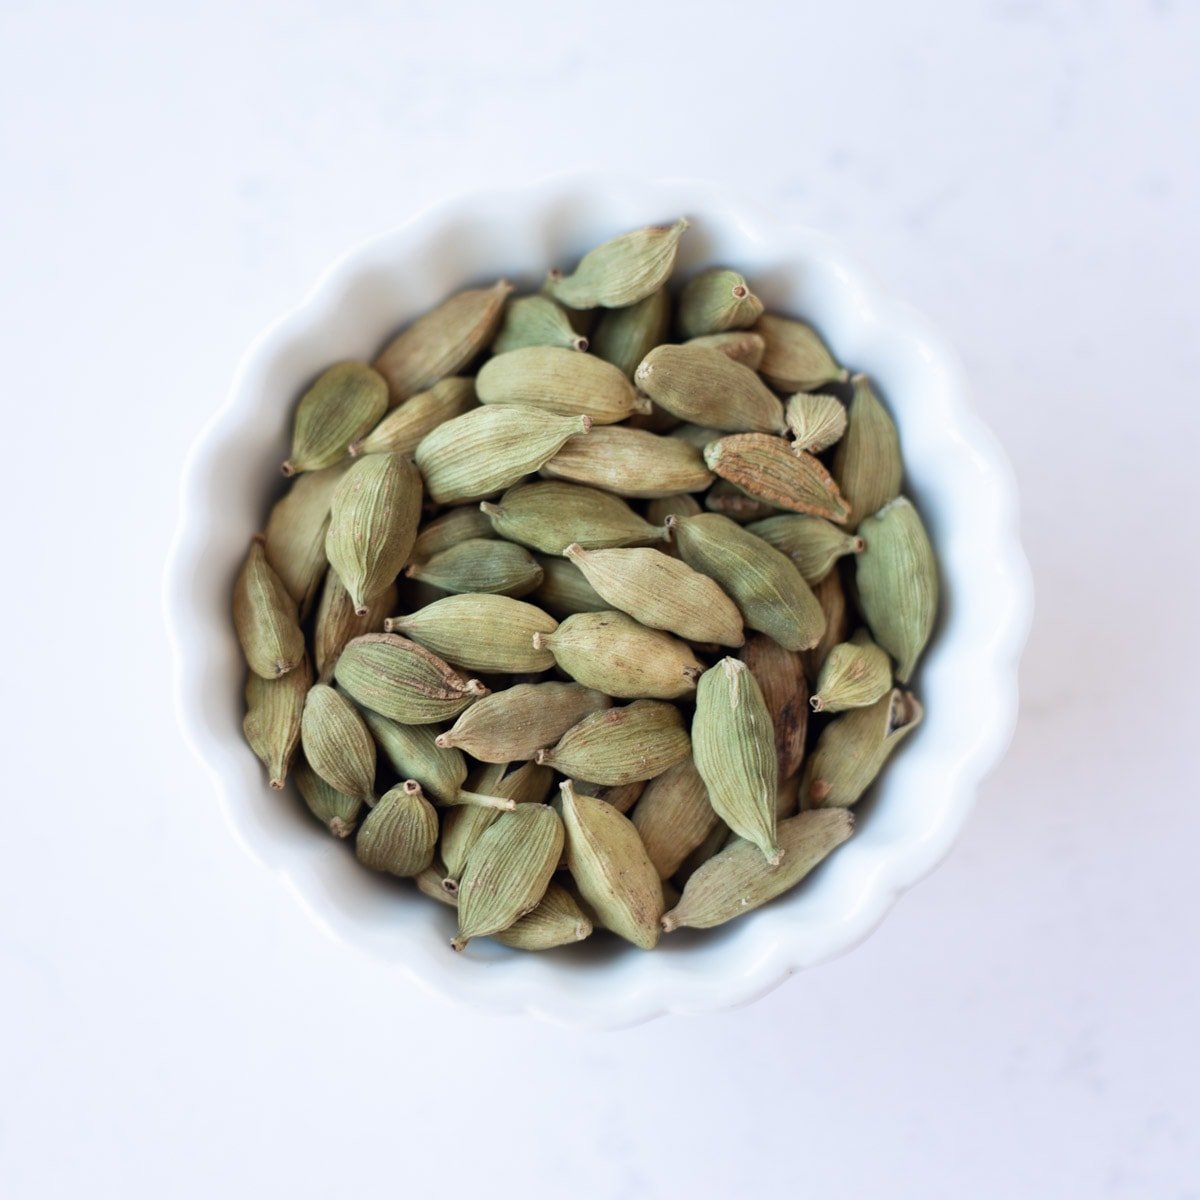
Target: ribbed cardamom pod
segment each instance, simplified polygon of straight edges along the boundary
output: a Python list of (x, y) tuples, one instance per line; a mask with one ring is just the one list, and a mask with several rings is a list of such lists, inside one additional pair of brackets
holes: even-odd
[(367, 455), (348, 470), (333, 494), (330, 523), (326, 539), (326, 552), (331, 565), (352, 597), (357, 615), (368, 615), (370, 599), (380, 596), (395, 579), (407, 561), (415, 540), (422, 502), (422, 481), (410, 460), (399, 454)]
[(521, 684), (494, 693), (465, 711), (450, 730), (437, 736), (437, 745), (445, 747), (456, 747), (484, 762), (504, 763), (533, 759), (538, 750), (554, 745), (574, 725), (591, 713), (611, 707), (612, 700), (602, 693), (575, 683), (548, 682), (533, 684)]
[(770, 867), (750, 842), (739, 840), (698, 868), (686, 882), (680, 902), (662, 918), (662, 927), (667, 933), (679, 927), (710, 928), (759, 907), (794, 887), (835, 849), (850, 837), (853, 827), (852, 815), (841, 810), (834, 812), (806, 812), (778, 823), (778, 839), (784, 858), (778, 867)]
[(262, 536), (256, 536), (251, 543), (250, 550), (235, 582), (233, 597), (233, 613), (235, 628), (246, 660), (252, 671), (266, 679), (274, 679), (294, 669), (305, 656), (305, 641), (298, 622), (297, 605), (280, 578), (266, 560)]
[(506, 488), (539, 469), (572, 436), (589, 432), (592, 420), (587, 416), (559, 417), (528, 406), (486, 405), (442, 424), (423, 439), (414, 454), (431, 497), (439, 504), (454, 504), (481, 500)]
[(413, 780), (407, 780), (385, 792), (365, 819), (356, 839), (356, 853), (359, 861), (369, 868), (402, 877), (416, 876), (431, 866), (438, 833), (438, 821), (436, 811), (424, 796), (419, 784)]
[(753, 293), (741, 273), (723, 268), (712, 268), (697, 275), (683, 287), (680, 297), (677, 316), (678, 329), (685, 339), (711, 334), (752, 327), (764, 311), (762, 303)]
[(327, 369), (301, 398), (295, 415), (291, 454), (281, 467), (284, 476), (331, 467), (346, 456), (350, 444), (371, 429), (387, 410), (388, 398), (387, 383), (381, 375), (366, 364), (358, 362), (344, 362)]
[(498, 333), (492, 345), (492, 352), (497, 355), (521, 348), (546, 346), (563, 348), (580, 352), (588, 351), (589, 340), (574, 330), (563, 308), (547, 295), (533, 295), (513, 299), (508, 304)]
[(727, 480), (719, 479), (705, 496), (705, 508), (709, 511), (726, 517), (739, 524), (744, 525), (763, 520), (780, 512), (777, 508), (757, 498), (748, 495), (735, 485)]
[(553, 634), (537, 635), (537, 645), (551, 652), (559, 668), (579, 683), (618, 698), (640, 698), (672, 699), (691, 694), (703, 668), (689, 647), (683, 642), (659, 630), (648, 629), (625, 613), (608, 610), (570, 615)]
[(767, 635), (757, 634), (748, 638), (739, 655), (758, 683), (772, 720), (780, 780), (787, 780), (799, 770), (804, 754), (808, 722), (808, 688), (801, 655), (785, 649)]
[(674, 875), (688, 855), (703, 843), (720, 821), (709, 800), (707, 790), (691, 755), (648, 783), (633, 812), (632, 821), (659, 876), (665, 880)]
[(506, 300), (512, 289), (509, 283), (501, 280), (490, 288), (466, 290), (455, 295), (417, 319), (389, 343), (373, 365), (387, 379), (392, 406), (429, 389), (446, 377), (457, 374), (493, 340)]
[(797, 320), (764, 314), (753, 327), (765, 340), (765, 351), (758, 369), (772, 386), (783, 392), (814, 391), (828, 383), (846, 378), (847, 374), (835, 361), (818, 334), (808, 325)]
[(845, 406), (836, 397), (822, 394), (809, 394), (800, 392), (795, 394), (788, 399), (785, 406), (785, 414), (788, 426), (794, 437), (794, 445), (797, 450), (817, 454), (838, 442), (845, 432), (848, 418)]
[(534, 605), (500, 595), (468, 594), (447, 596), (409, 615), (391, 618), (384, 624), (387, 632), (400, 632), (452, 663), (470, 670), (489, 672), (531, 672), (547, 670), (555, 664), (550, 650), (534, 647), (534, 634), (551, 635), (559, 627), (554, 619)]
[(536, 762), (550, 766), (562, 774), (608, 786), (614, 786), (655, 777), (688, 755), (690, 740), (679, 711), (674, 705), (654, 700), (637, 700), (630, 704), (591, 714), (569, 730), (553, 748), (538, 751)]
[(466, 540), (425, 560), (411, 564), (405, 574), (451, 593), (487, 593), (518, 597), (526, 595), (541, 584), (544, 573), (529, 551), (519, 545), (490, 538)]
[(784, 438), (763, 434), (752, 433), (725, 437), (708, 444), (704, 451), (704, 459), (710, 469), (748, 494), (779, 508), (816, 515), (841, 523), (850, 518), (850, 507), (843, 499), (834, 478), (818, 459), (807, 453), (794, 451)]
[(662, 884), (658, 874), (632, 822), (603, 801), (577, 793), (569, 779), (561, 783), (563, 820), (566, 831), (567, 866), (584, 900), (595, 910), (604, 927), (643, 949), (652, 949), (658, 942), (663, 905)]
[(457, 885), (452, 892), (447, 890), (444, 885), (446, 875), (444, 866), (440, 864), (435, 856), (430, 866), (426, 868), (413, 877), (419, 891), (426, 896), (452, 908), (457, 908)]
[(681, 440), (701, 451), (710, 442), (718, 439), (724, 435), (723, 431), (706, 426), (690, 423), (685, 423), (678, 426), (669, 433), (669, 437)]
[(913, 694), (894, 688), (869, 707), (849, 710), (831, 721), (822, 732), (806, 765), (801, 791), (804, 808), (850, 807), (858, 801), (877, 776), (892, 752), (919, 724), (924, 710)]
[(616, 609), (627, 613), (646, 627), (670, 631), (685, 640), (737, 647), (744, 642), (742, 617), (736, 605), (713, 580), (683, 563), (654, 549), (626, 549), (586, 550), (574, 543), (562, 553), (579, 567), (594, 589)]
[(410, 557), (413, 562), (424, 562), (436, 555), (465, 541), (496, 537), (491, 520), (473, 503), (464, 506), (450, 509), (425, 525), (419, 532)]
[(758, 846), (770, 864), (778, 864), (781, 852), (777, 842), (775, 809), (779, 778), (773, 721), (759, 686), (744, 662), (728, 657), (703, 674), (697, 687), (696, 710), (692, 728), (694, 762), (707, 788), (712, 808), (733, 831)]
[(339, 686), (359, 704), (403, 724), (431, 724), (454, 718), (478, 698), (490, 693), (479, 680), (465, 678), (434, 654), (409, 639), (387, 634), (366, 634), (350, 642), (339, 657), (335, 670), (335, 679)]
[(832, 570), (819, 582), (812, 586), (812, 590), (825, 616), (826, 622), (825, 631), (816, 645), (802, 653), (806, 677), (811, 685), (815, 685), (821, 668), (832, 646), (845, 640), (850, 629), (845, 591), (838, 570)]
[(338, 791), (319, 776), (302, 758), (297, 758), (293, 770), (293, 778), (302, 797), (311, 813), (336, 837), (346, 838), (354, 831), (363, 803), (360, 797), (346, 795)]
[(596, 797), (609, 804), (622, 814), (628, 814), (639, 800), (649, 781), (645, 780), (634, 780), (629, 783), (611, 787), (607, 787), (588, 781), (575, 780), (574, 785), (578, 793)]
[(302, 713), (301, 735), (305, 759), (315, 772), (341, 793), (370, 801), (373, 797), (376, 761), (375, 744), (360, 714), (348, 698), (326, 684), (318, 684), (309, 690)]
[(856, 560), (856, 582), (859, 605), (876, 642), (896, 660), (896, 680), (907, 683), (931, 634), (938, 606), (938, 573), (933, 551), (921, 519), (912, 503), (905, 497), (897, 497), (858, 527), (867, 547)]
[(483, 405), (520, 406), (569, 417), (587, 415), (595, 425), (609, 424), (622, 420), (635, 412), (648, 411), (648, 403), (639, 397), (628, 378), (617, 368), (595, 356), (547, 346), (535, 346), (500, 354), (486, 362), (476, 378), (476, 392)]
[(854, 391), (848, 409), (847, 428), (835, 451), (833, 473), (854, 515), (854, 520), (860, 523), (899, 495), (903, 471), (897, 430), (891, 418), (874, 393), (865, 376), (857, 375), (853, 379)]
[(307, 617), (326, 571), (327, 561), (325, 545), (333, 494), (349, 463), (318, 471), (306, 473), (293, 481), (285, 494), (272, 508), (264, 533), (264, 550), (266, 558), (298, 605), (301, 621)]
[(477, 406), (472, 378), (452, 376), (402, 402), (388, 413), (365, 435), (348, 446), (351, 456), (380, 453), (398, 453), (411, 456), (425, 436), (444, 422), (470, 411)]
[(679, 240), (688, 226), (686, 219), (679, 219), (673, 225), (645, 227), (613, 238), (585, 254), (572, 274), (551, 271), (545, 286), (551, 296), (573, 309), (623, 308), (636, 303), (662, 287), (673, 270)]
[(592, 923), (569, 892), (558, 883), (551, 882), (538, 905), (508, 928), (493, 935), (495, 940), (511, 948), (534, 951), (554, 948), (583, 940), (593, 932)]
[[(677, 887), (682, 888), (699, 867), (719, 853), (728, 845), (731, 839), (736, 839), (725, 823), (719, 819), (715, 827), (698, 847), (687, 856), (673, 877), (673, 881)], [(761, 853), (755, 848), (753, 853), (762, 861)]]
[(550, 806), (526, 804), (509, 813), (502, 814), (479, 838), (468, 857), (458, 888), (459, 935), (451, 944), (459, 951), (473, 938), (500, 932), (534, 909), (543, 898), (560, 857), (564, 841), (563, 823)]
[(667, 525), (685, 563), (717, 581), (740, 608), (746, 625), (767, 634), (788, 650), (800, 650), (817, 644), (826, 624), (821, 608), (800, 573), (785, 555), (722, 515), (707, 513), (698, 516), (668, 519)]
[(567, 545), (577, 542), (590, 550), (663, 541), (664, 533), (641, 518), (618, 496), (581, 485), (555, 480), (546, 480), (523, 484), (506, 492), (496, 504), (484, 503), (479, 507), (490, 517), (496, 534), (546, 554), (559, 555)]
[(647, 355), (635, 372), (635, 382), (654, 402), (683, 420), (731, 432), (753, 431), (780, 433), (786, 428), (782, 404), (752, 369), (709, 346), (687, 345), (660, 345)]
[(664, 340), (668, 331), (670, 319), (670, 300), (666, 289), (658, 289), (633, 305), (604, 311), (594, 330), (591, 349), (596, 356), (617, 367), (628, 378), (632, 379), (638, 365), (649, 351)]
[(327, 573), (316, 615), (314, 627), (314, 657), (319, 680), (326, 683), (331, 678), (340, 653), (351, 640), (366, 633), (382, 631), (386, 614), (397, 608), (397, 590), (395, 584), (390, 584), (377, 596), (368, 598), (368, 613), (360, 616), (355, 610), (354, 602), (337, 573), (331, 569)]
[(437, 729), (429, 725), (404, 725), (365, 708), (361, 714), (379, 749), (401, 779), (416, 779), (427, 796), (437, 803), (454, 804), (467, 776), (466, 760), (458, 750), (442, 746), (438, 741)]
[[(655, 526), (663, 527), (668, 516), (682, 517), (699, 515), (703, 510), (694, 496), (687, 494), (677, 494), (675, 495), (653, 499), (646, 505), (646, 519)], [(668, 544), (669, 548), (674, 549), (673, 544)]]
[(270, 787), (280, 791), (284, 786), (289, 766), (299, 741), (301, 719), (306, 695), (311, 683), (311, 671), (305, 656), (296, 668), (279, 678), (265, 679), (252, 671), (248, 672), (245, 688), (246, 711), (243, 722), (243, 730), (248, 744), (267, 769)]
[(537, 560), (543, 571), (543, 581), (532, 595), (537, 604), (560, 620), (575, 613), (605, 611), (610, 607), (594, 590), (574, 564), (560, 557), (538, 555)]
[(824, 578), (842, 556), (861, 553), (865, 547), (863, 539), (819, 517), (799, 514), (782, 514), (757, 521), (747, 526), (747, 531), (763, 539), (787, 556), (811, 586)]
[(816, 690), (809, 701), (814, 712), (836, 713), (849, 709), (869, 706), (879, 700), (892, 686), (891, 662), (887, 654), (861, 631), (851, 641), (834, 646), (829, 653), (819, 675)]
[(738, 330), (704, 335), (686, 340), (685, 345), (707, 347), (718, 350), (737, 362), (757, 371), (761, 363), (765, 350), (765, 339), (753, 330)]
[(624, 426), (595, 428), (587, 437), (568, 439), (559, 452), (541, 468), (543, 475), (588, 485), (631, 498), (654, 498), (680, 493), (704, 491), (713, 481), (713, 475), (707, 468), (699, 451), (683, 441)]

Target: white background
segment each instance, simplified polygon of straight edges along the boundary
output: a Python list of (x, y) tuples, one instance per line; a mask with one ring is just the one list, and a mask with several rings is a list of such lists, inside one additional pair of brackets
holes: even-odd
[[(678, 4), (152, 3), (4, 3), (0, 4), (0, 496), (4, 520), (0, 768), (0, 1194), (6, 1198), (416, 1195), (630, 1197), (1195, 1197), (1199, 1195), (1196, 680), (1200, 361), (1200, 5), (1186, 1)], [(182, 458), (258, 328), (295, 302), (341, 250), (449, 193), (578, 166), (705, 176), (827, 229), (945, 329), (965, 357), (979, 407), (1014, 459), (1038, 597), (1016, 740), (952, 857), (858, 950), (739, 1012), (597, 1036), (478, 1014), (440, 1000), (323, 937), (270, 874), (237, 849), (174, 725), (158, 590)]]

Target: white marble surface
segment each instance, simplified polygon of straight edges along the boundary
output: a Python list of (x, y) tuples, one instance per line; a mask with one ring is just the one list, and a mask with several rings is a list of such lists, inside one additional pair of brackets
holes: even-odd
[[(0, 1193), (7, 1198), (409, 1194), (576, 1196), (1194, 1197), (1200, 1194), (1197, 1075), (1195, 688), (1196, 534), (1188, 505), (1196, 483), (1200, 170), (1200, 7), (1183, 2), (819, 4), (657, 6), (302, 4), (9, 3), (0, 9), (0, 347), (4, 367), (5, 657), (0, 919)], [(981, 409), (1009, 448), (1023, 489), (1025, 535), (1039, 590), (1019, 730), (957, 852), (857, 951), (738, 1013), (591, 1036), (449, 1008), (320, 935), (275, 880), (235, 847), (173, 725), (158, 590), (181, 455), (226, 386), (242, 346), (349, 244), (480, 178), (507, 180), (582, 166), (716, 177), (832, 231), (947, 330), (966, 358)]]

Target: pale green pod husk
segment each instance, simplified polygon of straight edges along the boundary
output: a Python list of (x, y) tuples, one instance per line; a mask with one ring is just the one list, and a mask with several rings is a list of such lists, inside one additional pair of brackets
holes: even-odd
[(538, 646), (550, 649), (559, 668), (579, 683), (618, 698), (642, 698), (673, 699), (691, 694), (703, 668), (689, 647), (683, 642), (660, 630), (648, 629), (625, 613), (611, 610), (574, 614), (566, 618), (552, 635), (538, 635)]
[(670, 299), (666, 289), (658, 289), (633, 305), (604, 311), (596, 325), (592, 339), (591, 350), (596, 356), (617, 367), (627, 377), (631, 380), (638, 365), (649, 351), (664, 340), (668, 331), (670, 319)]
[(716, 580), (737, 605), (748, 627), (767, 634), (788, 650), (799, 650), (816, 645), (825, 627), (824, 614), (802, 576), (786, 556), (724, 516), (708, 513), (693, 517), (669, 518), (667, 525), (685, 563)]
[(662, 917), (662, 926), (666, 933), (681, 927), (706, 928), (716, 926), (761, 906), (796, 886), (807, 874), (850, 837), (853, 827), (853, 815), (841, 810), (834, 812), (806, 812), (779, 822), (778, 838), (783, 857), (780, 866), (770, 867), (752, 843), (740, 839), (698, 868), (685, 885), (679, 903)]
[(755, 634), (747, 640), (739, 655), (758, 683), (773, 724), (779, 779), (786, 780), (796, 774), (803, 760), (808, 724), (809, 696), (802, 655), (784, 648), (765, 634)]
[(718, 819), (717, 824), (700, 845), (687, 856), (673, 877), (673, 881), (677, 887), (683, 887), (688, 879), (698, 868), (717, 854), (735, 837), (724, 822)]
[(291, 452), (281, 468), (285, 476), (328, 468), (346, 457), (350, 445), (375, 425), (386, 411), (388, 404), (388, 387), (383, 377), (365, 363), (344, 361), (326, 370), (300, 399), (295, 416)]
[(353, 599), (356, 613), (367, 616), (371, 598), (379, 597), (407, 563), (416, 535), (422, 503), (422, 480), (410, 461), (399, 453), (365, 456), (347, 471), (334, 492), (326, 541), (327, 557)]
[(589, 339), (574, 330), (563, 308), (547, 295), (533, 295), (516, 298), (508, 302), (499, 331), (492, 345), (492, 352), (497, 355), (521, 348), (545, 346), (563, 348), (579, 352), (588, 351)]
[(414, 453), (431, 498), (439, 504), (454, 504), (480, 500), (497, 493), (539, 469), (573, 435), (586, 434), (592, 426), (588, 416), (557, 416), (528, 406), (487, 405), (446, 422), (425, 437)]
[(765, 350), (765, 341), (761, 335), (751, 330), (740, 330), (704, 335), (689, 339), (684, 345), (708, 347), (718, 350), (737, 362), (757, 371), (761, 363)]
[(311, 672), (306, 655), (298, 666), (281, 677), (266, 680), (252, 671), (248, 672), (245, 687), (246, 712), (243, 721), (243, 731), (248, 744), (267, 769), (270, 788), (277, 790), (283, 789), (291, 761), (299, 742), (301, 719), (306, 695), (311, 683)]
[(451, 509), (424, 525), (419, 532), (411, 553), (412, 562), (423, 562), (465, 541), (496, 537), (490, 520), (474, 503)]
[(479, 680), (466, 678), (424, 647), (402, 637), (386, 634), (366, 634), (350, 642), (339, 657), (334, 674), (339, 687), (361, 705), (403, 724), (431, 724), (452, 719), (478, 698), (488, 695), (489, 691)]
[(554, 809), (544, 805), (526, 804), (509, 813), (503, 813), (479, 838), (469, 854), (458, 887), (459, 936), (451, 944), (460, 951), (471, 938), (493, 934), (507, 928), (535, 908), (544, 896), (560, 857), (564, 841), (563, 823)]
[(311, 813), (336, 837), (346, 838), (354, 831), (363, 803), (362, 799), (339, 792), (318, 775), (301, 757), (294, 764), (292, 776), (302, 797)]
[(660, 878), (666, 880), (675, 874), (689, 854), (702, 844), (720, 820), (709, 800), (706, 786), (695, 765), (693, 758), (689, 756), (648, 783), (632, 813), (632, 822)]
[(667, 435), (672, 438), (681, 440), (701, 451), (710, 442), (718, 439), (724, 435), (722, 431), (706, 426), (690, 423), (685, 423), (678, 426)]
[(484, 793), (480, 793), (464, 789), (460, 789), (451, 799), (446, 802), (447, 807), (477, 807), (504, 812), (513, 811), (517, 805), (514, 800)]
[(938, 604), (938, 571), (931, 544), (917, 510), (906, 497), (898, 497), (860, 525), (859, 530), (867, 546), (856, 560), (856, 582), (859, 606), (876, 642), (896, 660), (896, 680), (907, 683), (932, 631)]
[(712, 268), (697, 275), (684, 286), (680, 295), (677, 316), (677, 325), (682, 336), (688, 339), (710, 334), (750, 328), (763, 313), (763, 304), (750, 289), (744, 277), (738, 272), (722, 268)]
[(770, 517), (747, 525), (747, 531), (761, 538), (786, 555), (794, 564), (808, 583), (812, 585), (824, 578), (842, 556), (861, 553), (865, 546), (863, 539), (817, 516), (788, 513)]
[(348, 698), (326, 684), (317, 684), (308, 691), (304, 706), (301, 724), (301, 736), (305, 759), (315, 772), (339, 792), (369, 800), (373, 797), (376, 761), (375, 744), (361, 716)]
[(518, 597), (527, 595), (542, 583), (543, 571), (528, 550), (516, 544), (488, 537), (461, 542), (423, 561), (411, 564), (405, 574), (451, 593), (486, 593)]
[(699, 515), (703, 510), (695, 497), (689, 494), (677, 494), (675, 495), (653, 499), (646, 505), (646, 519), (652, 524), (660, 527), (664, 526), (668, 516), (682, 517)]
[(571, 275), (551, 272), (544, 287), (555, 299), (573, 309), (604, 308), (623, 308), (636, 303), (662, 287), (669, 277), (674, 265), (679, 240), (689, 224), (681, 218), (671, 225), (646, 227), (613, 238), (585, 254)]
[(533, 604), (498, 595), (467, 594), (448, 596), (406, 616), (391, 618), (384, 624), (388, 632), (400, 632), (452, 663), (470, 670), (489, 672), (532, 672), (546, 670), (555, 664), (550, 650), (535, 647), (533, 635), (552, 635), (559, 625), (553, 618)]
[(785, 415), (788, 426), (793, 436), (796, 449), (814, 454), (820, 453), (840, 440), (846, 431), (848, 418), (845, 406), (834, 396), (820, 394), (796, 393), (787, 400), (785, 407)]
[(783, 392), (813, 391), (830, 382), (845, 379), (847, 373), (837, 364), (818, 334), (809, 325), (793, 319), (764, 314), (753, 327), (765, 340), (765, 350), (758, 369), (772, 386)]
[(398, 453), (411, 456), (425, 436), (444, 422), (464, 414), (477, 406), (473, 379), (465, 377), (453, 376), (439, 382), (429, 389), (409, 398), (390, 411), (365, 435), (350, 445), (349, 452), (352, 456), (377, 453)]
[(847, 430), (837, 446), (833, 462), (833, 473), (859, 525), (900, 494), (903, 471), (898, 432), (890, 416), (876, 396), (865, 376), (859, 375), (854, 378), (853, 396), (849, 404)]
[(575, 544), (564, 549), (564, 556), (576, 564), (599, 595), (646, 627), (670, 631), (684, 640), (737, 647), (744, 642), (743, 622), (738, 608), (716, 582), (680, 561), (653, 549), (624, 549), (586, 550)]
[(718, 479), (705, 496), (705, 508), (709, 511), (726, 517), (742, 525), (765, 519), (780, 512), (775, 507), (755, 497), (749, 496), (734, 484), (724, 479)]
[(387, 381), (392, 405), (429, 389), (446, 377), (457, 374), (492, 341), (501, 318), (505, 302), (512, 289), (506, 281), (500, 281), (490, 288), (465, 290), (453, 296), (417, 319), (389, 343), (373, 365)]
[(891, 661), (887, 653), (864, 635), (857, 635), (850, 641), (834, 646), (830, 651), (821, 670), (810, 704), (814, 712), (837, 713), (848, 709), (870, 706), (892, 688)]
[(641, 518), (620, 498), (607, 492), (564, 481), (546, 480), (522, 484), (506, 492), (497, 504), (483, 503), (480, 508), (491, 518), (494, 529), (500, 536), (546, 554), (559, 555), (568, 544), (579, 543), (589, 550), (663, 541), (664, 533)]
[(294, 669), (304, 658), (305, 644), (298, 620), (297, 605), (278, 575), (266, 560), (262, 537), (256, 536), (235, 582), (233, 597), (233, 620), (244, 656), (251, 670), (265, 679), (275, 679)]
[(758, 682), (743, 661), (728, 657), (703, 674), (698, 685), (692, 730), (694, 762), (707, 788), (712, 808), (735, 833), (756, 844), (771, 864), (780, 862), (780, 849), (777, 843), (775, 808), (779, 781), (774, 726)]
[(594, 795), (613, 807), (622, 814), (626, 814), (636, 805), (649, 781), (645, 780), (635, 780), (625, 784), (609, 787), (605, 787), (589, 782), (574, 781), (577, 791), (590, 795)]
[(572, 896), (561, 884), (551, 882), (538, 905), (508, 928), (493, 935), (495, 940), (511, 948), (532, 951), (546, 950), (580, 941), (592, 934), (593, 925)]
[(414, 877), (429, 868), (432, 862), (438, 834), (438, 821), (436, 811), (424, 796), (419, 784), (412, 780), (407, 780), (386, 792), (375, 805), (362, 824), (356, 839), (356, 855), (361, 863), (371, 869), (382, 871), (401, 877)]
[(394, 583), (390, 584), (376, 597), (369, 597), (367, 603), (368, 612), (360, 616), (355, 610), (354, 602), (337, 573), (331, 569), (326, 572), (326, 578), (314, 621), (313, 652), (319, 680), (326, 683), (331, 678), (340, 653), (351, 640), (366, 633), (382, 631), (385, 617), (397, 607), (397, 590)]
[(699, 451), (683, 441), (624, 426), (597, 427), (584, 437), (569, 439), (541, 469), (543, 475), (594, 487), (628, 498), (655, 498), (681, 493), (702, 491), (712, 483), (714, 476), (707, 468)]
[(825, 617), (825, 631), (815, 646), (803, 652), (802, 656), (806, 676), (810, 684), (814, 684), (831, 647), (845, 640), (850, 627), (846, 595), (839, 572), (833, 569), (820, 581), (811, 587)]
[(560, 557), (538, 555), (537, 560), (543, 571), (542, 583), (532, 596), (539, 606), (561, 620), (576, 613), (605, 611), (610, 607), (594, 590), (574, 564)]
[(467, 777), (466, 759), (459, 750), (439, 745), (437, 728), (429, 725), (404, 725), (365, 708), (361, 714), (379, 749), (401, 779), (415, 779), (427, 796), (437, 803), (454, 803)]
[(833, 477), (820, 461), (809, 453), (794, 451), (785, 439), (765, 434), (749, 433), (722, 438), (705, 446), (704, 459), (710, 469), (749, 495), (778, 508), (820, 516), (841, 523), (849, 519), (851, 510), (843, 498)]
[(484, 405), (524, 407), (567, 417), (585, 415), (596, 425), (615, 423), (649, 406), (639, 398), (629, 379), (616, 367), (594, 356), (554, 347), (539, 346), (510, 351), (492, 358), (482, 367), (475, 381), (477, 395)]
[(419, 872), (413, 877), (418, 890), (426, 896), (452, 908), (457, 908), (457, 885), (452, 892), (444, 886), (446, 877), (445, 869), (435, 857), (430, 866)]
[(589, 714), (611, 707), (612, 700), (604, 694), (576, 683), (549, 682), (517, 685), (497, 692), (473, 705), (462, 714), (451, 729), (437, 736), (437, 745), (455, 747), (484, 762), (505, 763), (533, 759), (538, 750), (554, 745), (570, 728)]
[(349, 462), (328, 469), (303, 474), (293, 481), (285, 494), (272, 508), (264, 533), (264, 550), (267, 560), (279, 576), (288, 592), (297, 602), (301, 621), (307, 617), (326, 571), (327, 561), (325, 543), (333, 494)]
[(923, 708), (913, 694), (896, 688), (868, 707), (849, 710), (832, 720), (822, 732), (806, 765), (801, 790), (802, 803), (805, 808), (849, 807), (857, 802), (877, 776), (892, 752), (919, 724), (923, 716)]
[(728, 432), (757, 432), (780, 433), (786, 428), (782, 404), (753, 370), (713, 347), (698, 345), (661, 345), (650, 352), (635, 371), (635, 383), (656, 403), (684, 421), (712, 427)]
[(655, 700), (637, 700), (630, 704), (595, 713), (585, 718), (566, 733), (553, 748), (539, 751), (536, 760), (570, 777), (593, 781), (605, 786), (614, 786), (655, 777), (688, 755), (690, 740), (678, 708), (671, 704)]

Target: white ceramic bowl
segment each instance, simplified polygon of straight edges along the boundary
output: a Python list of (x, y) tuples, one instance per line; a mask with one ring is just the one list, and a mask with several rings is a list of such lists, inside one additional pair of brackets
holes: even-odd
[[(1007, 746), (1017, 710), (1016, 667), (1032, 608), (1028, 570), (1018, 542), (1017, 508), (1012, 474), (995, 440), (970, 409), (956, 356), (915, 312), (885, 295), (830, 238), (690, 181), (652, 184), (579, 177), (549, 180), (523, 190), (484, 192), (437, 206), (341, 258), (300, 305), (270, 327), (246, 353), (227, 399), (197, 440), (183, 471), (180, 524), (166, 576), (165, 609), (176, 659), (176, 705), (186, 737), (209, 772), (230, 827), (243, 846), (284, 881), (316, 923), (339, 939), (389, 961), (417, 982), (482, 1008), (598, 1027), (631, 1025), (668, 1012), (706, 1012), (744, 1004), (770, 991), (792, 973), (850, 949), (874, 928), (898, 896), (944, 857), (972, 805), (977, 784)], [(460, 955), (449, 950), (453, 913), (417, 894), (411, 885), (360, 869), (347, 846), (324, 835), (291, 793), (271, 793), (241, 734), (243, 667), (231, 626), (230, 587), (251, 533), (259, 529), (280, 484), (293, 402), (314, 375), (335, 359), (370, 358), (403, 323), (459, 288), (504, 277), (535, 288), (549, 265), (569, 267), (582, 251), (620, 231), (684, 214), (694, 223), (680, 245), (681, 273), (717, 263), (741, 269), (770, 309), (805, 317), (823, 333), (841, 363), (870, 373), (900, 425), (910, 495), (926, 519), (944, 575), (942, 617), (915, 683), (927, 717), (890, 762), (851, 839), (794, 893), (717, 931), (677, 931), (650, 954), (606, 939), (548, 954), (521, 954), (478, 941)]]

